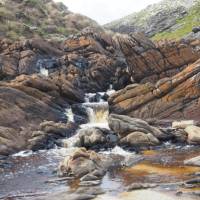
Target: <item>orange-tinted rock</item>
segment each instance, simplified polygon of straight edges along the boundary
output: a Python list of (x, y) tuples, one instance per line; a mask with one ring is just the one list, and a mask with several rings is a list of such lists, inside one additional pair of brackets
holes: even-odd
[(132, 76), (132, 79), (138, 82), (142, 82), (144, 83), (149, 81), (154, 83), (160, 79), (166, 77), (170, 77), (181, 71), (183, 68), (199, 59), (200, 57), (200, 40), (191, 40), (170, 41), (164, 40), (159, 42), (155, 44), (148, 39), (142, 34), (138, 33), (139, 34), (132, 34), (128, 36), (126, 35), (118, 35), (115, 39), (117, 42), (119, 47), (123, 53), (125, 57), (128, 64), (129, 72)]
[(200, 93), (199, 83), (200, 77), (199, 75), (200, 71), (200, 60), (191, 65), (186, 68), (179, 73), (174, 76), (163, 81), (159, 81), (158, 83), (154, 85), (149, 83), (138, 85), (131, 85), (122, 90), (117, 92), (110, 97), (109, 101), (110, 107), (110, 111), (114, 113), (128, 115), (134, 117), (145, 119), (157, 118), (158, 119), (190, 119), (199, 120), (200, 116), (200, 112), (198, 111), (200, 107), (199, 101)]

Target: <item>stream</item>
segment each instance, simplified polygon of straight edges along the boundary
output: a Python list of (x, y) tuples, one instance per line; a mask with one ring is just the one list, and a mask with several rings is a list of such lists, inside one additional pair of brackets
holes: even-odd
[[(192, 146), (179, 146), (169, 143), (165, 143), (164, 145), (148, 150), (141, 152), (138, 154), (125, 150), (120, 147), (116, 146), (113, 149), (103, 150), (99, 152), (107, 155), (119, 155), (129, 159), (133, 159), (140, 156), (140, 161), (133, 166), (113, 169), (107, 172), (101, 183), (98, 187), (90, 188), (92, 190), (100, 190), (99, 195), (94, 199), (99, 200), (130, 200), (134, 199), (139, 200), (199, 200), (199, 196), (191, 194), (200, 188), (185, 188), (177, 183), (194, 178), (195, 173), (200, 173), (200, 167), (185, 166), (183, 163), (184, 160), (199, 155), (199, 151), (198, 147)], [(59, 200), (69, 199), (70, 195), (80, 188), (79, 184), (79, 180), (55, 181), (58, 177), (56, 172), (59, 162), (62, 160), (77, 148), (73, 146), (73, 141), (76, 135), (70, 138), (66, 138), (65, 141), (71, 144), (68, 148), (55, 147), (54, 149), (46, 150), (41, 150), (36, 152), (28, 151), (23, 151), (10, 156), (4, 160), (3, 164), (0, 163), (0, 199), (13, 200), (17, 199), (44, 200), (44, 199)], [(81, 128), (98, 127), (108, 128), (107, 118), (108, 116), (108, 103), (101, 99), (97, 102), (90, 102), (88, 98), (95, 94), (88, 94), (86, 97), (86, 102), (82, 104), (87, 110), (89, 118), (89, 123), (81, 125)], [(154, 183), (159, 185), (158, 187), (149, 189), (144, 189), (127, 192), (127, 188), (130, 184), (139, 183)], [(71, 109), (66, 110), (69, 121), (74, 121), (74, 116)], [(108, 94), (112, 93), (111, 89)], [(82, 194), (84, 194), (84, 189)]]

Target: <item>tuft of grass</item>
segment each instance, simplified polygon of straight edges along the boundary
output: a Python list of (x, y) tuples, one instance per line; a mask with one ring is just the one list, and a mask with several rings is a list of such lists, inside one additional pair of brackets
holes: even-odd
[(19, 34), (14, 31), (8, 31), (6, 34), (7, 37), (13, 40), (18, 40), (20, 36), (18, 35)]
[(179, 26), (181, 27), (174, 31), (166, 31), (159, 33), (152, 37), (153, 40), (170, 39), (179, 39), (185, 36), (191, 32), (193, 27), (198, 26), (200, 25), (200, 4), (199, 4), (197, 5), (191, 9), (190, 10), (188, 15), (181, 19), (177, 20), (177, 25), (181, 25)]

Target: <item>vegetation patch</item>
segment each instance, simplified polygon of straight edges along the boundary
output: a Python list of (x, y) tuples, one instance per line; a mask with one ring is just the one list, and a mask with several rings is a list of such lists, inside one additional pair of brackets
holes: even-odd
[(170, 39), (179, 39), (185, 36), (191, 32), (193, 27), (198, 26), (200, 26), (200, 4), (197, 4), (197, 5), (189, 10), (189, 14), (183, 18), (179, 20), (177, 20), (177, 25), (181, 25), (179, 26), (181, 27), (174, 31), (166, 31), (159, 33), (152, 37), (153, 40)]

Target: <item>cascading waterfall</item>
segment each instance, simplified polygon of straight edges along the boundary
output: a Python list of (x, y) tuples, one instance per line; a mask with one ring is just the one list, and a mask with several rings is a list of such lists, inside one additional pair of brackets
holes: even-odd
[(98, 103), (84, 103), (83, 105), (86, 109), (88, 114), (89, 122), (89, 123), (81, 125), (81, 128), (95, 127), (108, 128), (107, 117), (108, 119), (108, 103), (106, 102), (100, 102)]
[(67, 117), (69, 122), (74, 122), (74, 115), (72, 109), (73, 108), (68, 108), (66, 109), (65, 110), (65, 114)]

